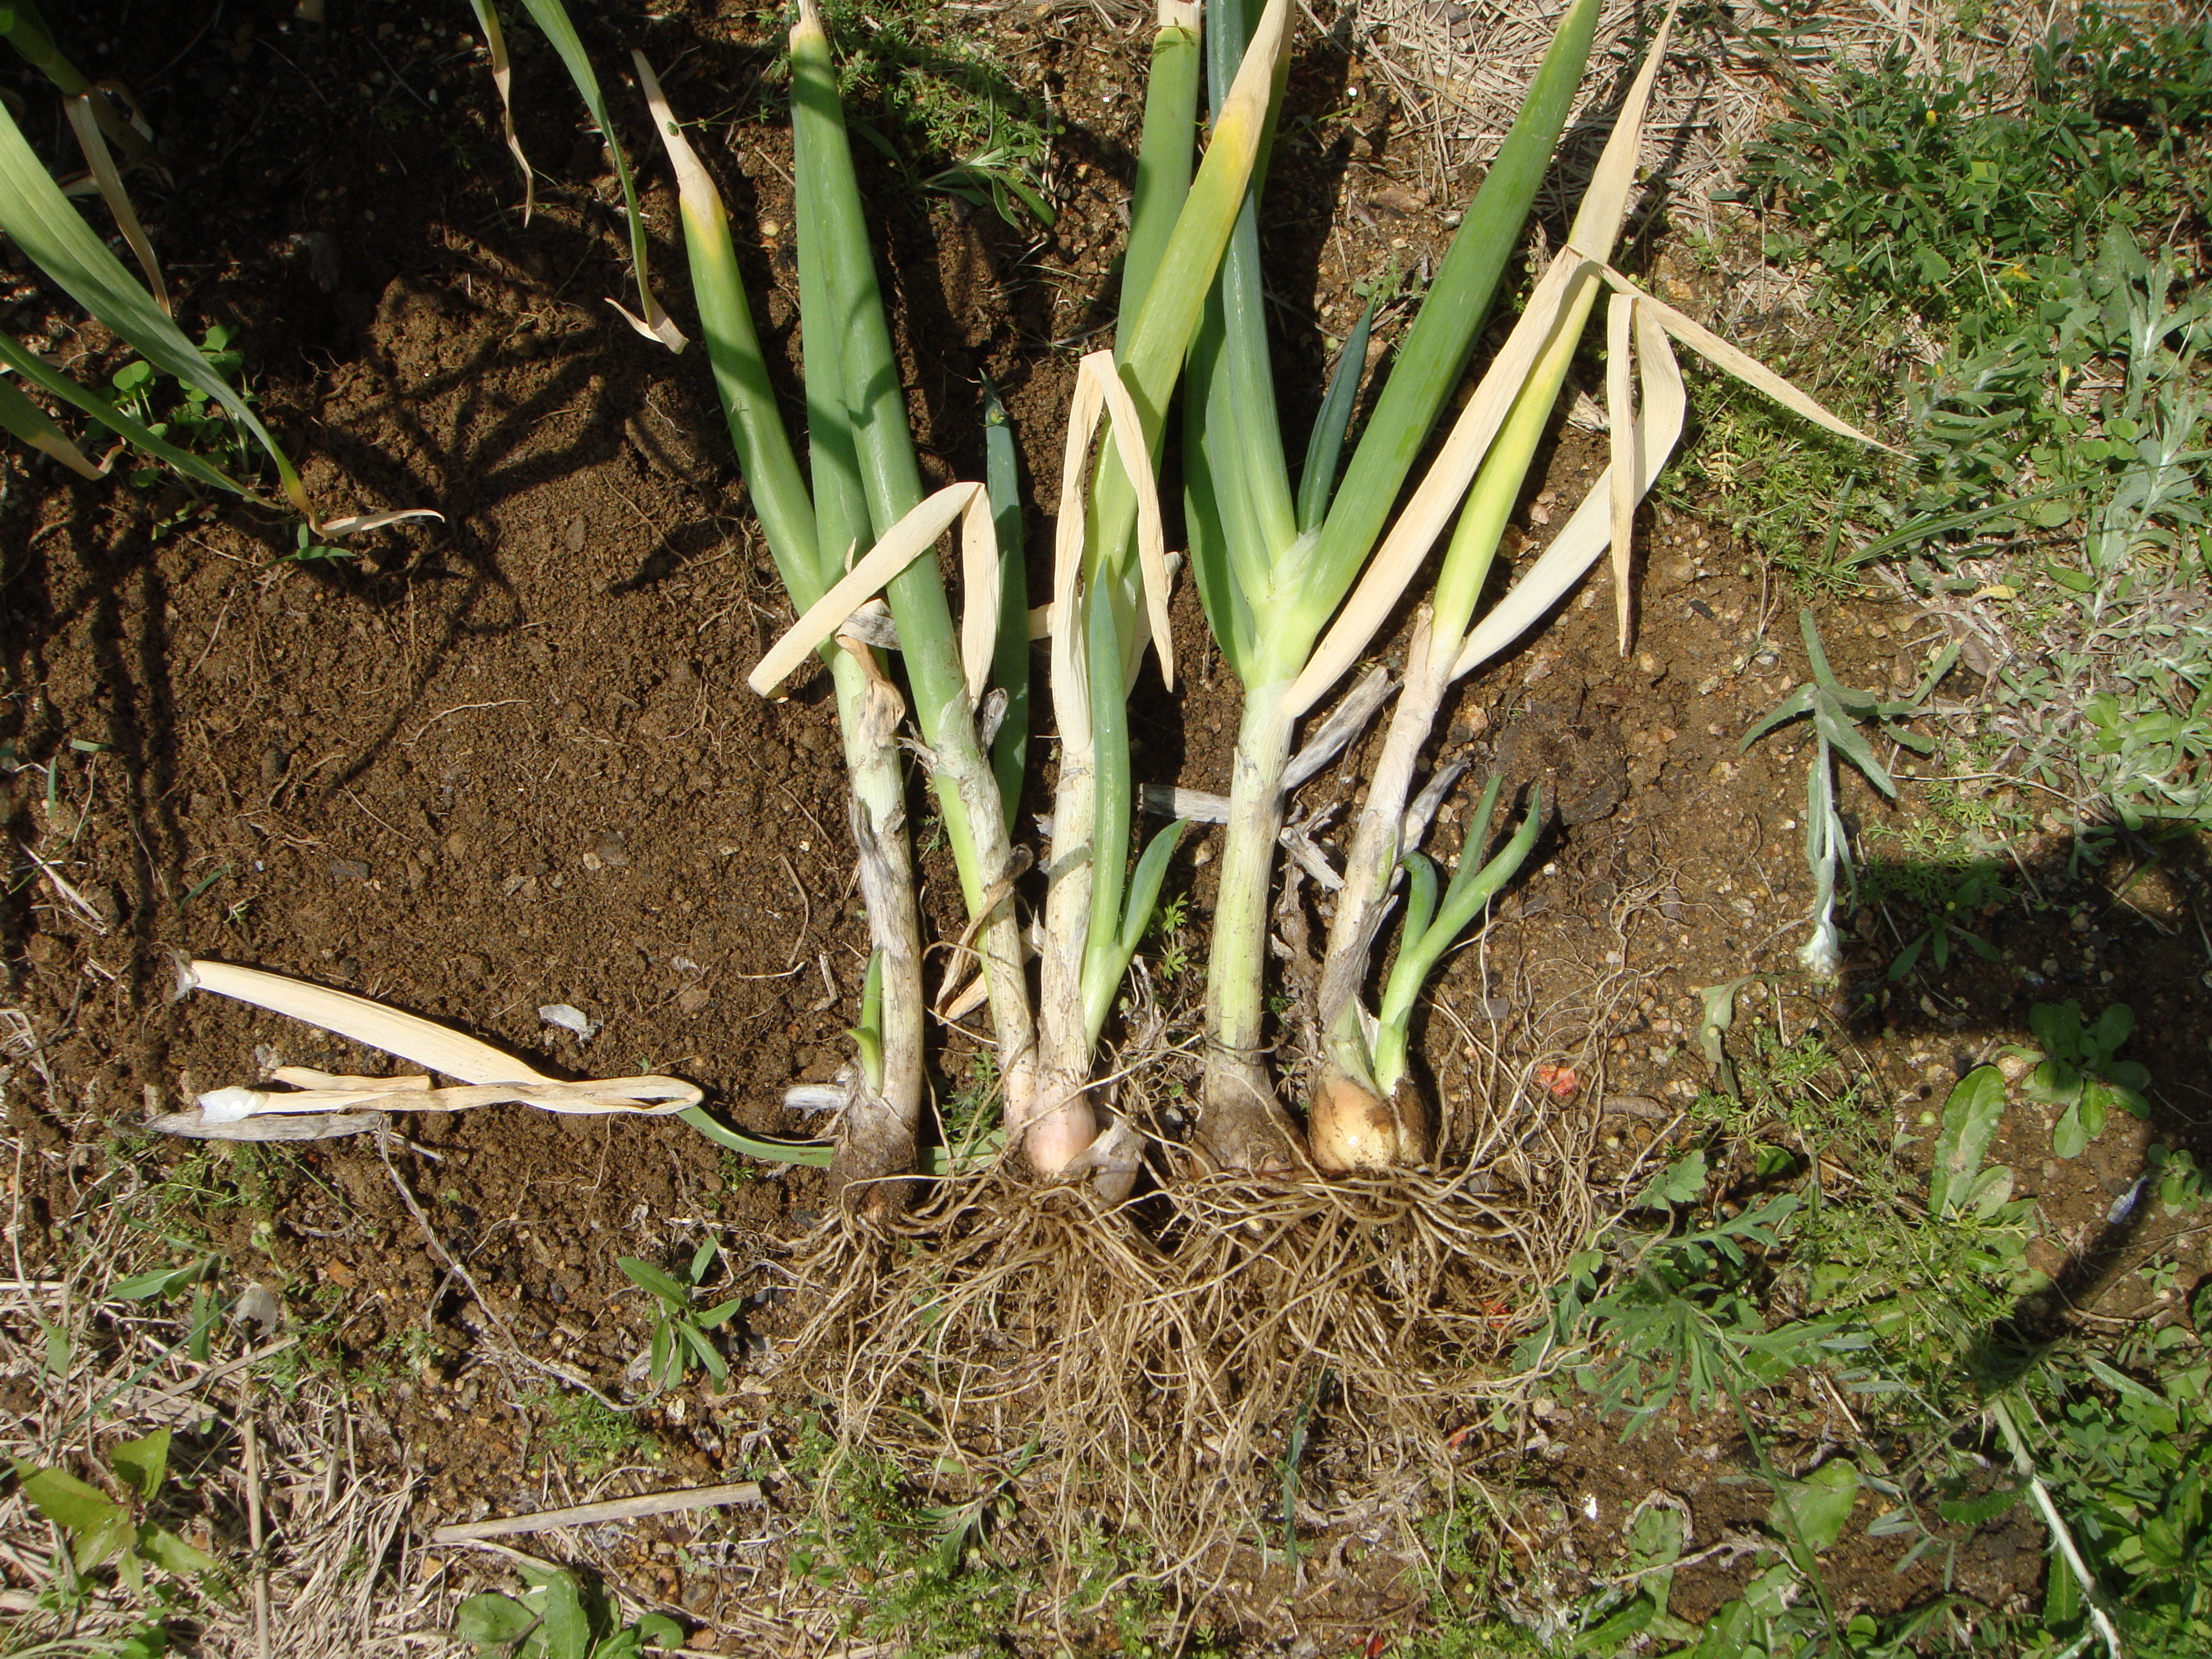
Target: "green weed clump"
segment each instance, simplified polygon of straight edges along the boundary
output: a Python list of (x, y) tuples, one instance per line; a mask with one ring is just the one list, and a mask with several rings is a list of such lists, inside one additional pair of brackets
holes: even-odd
[[(2027, 1246), (2040, 1225), (2034, 1200), (2016, 1195), (2014, 1170), (1990, 1158), (2014, 1095), (1997, 1066), (1978, 1066), (1899, 1133), (1872, 1079), (1855, 1073), (1813, 1032), (1789, 1040), (1761, 1028), (1729, 1073), (1735, 1086), (1696, 1103), (1704, 1135), (1650, 1180), (1628, 1218), (1576, 1258), (1518, 1364), (1572, 1384), (1633, 1437), (1679, 1404), (1734, 1421), (1771, 1503), (1747, 1584), (1696, 1626), (1670, 1610), (1671, 1582), (1687, 1553), (1683, 1516), (1658, 1494), (1630, 1517), (1626, 1567), (1574, 1610), (1558, 1652), (1644, 1651), (1689, 1659), (1785, 1653), (1885, 1656), (1936, 1651), (2021, 1656), (2202, 1653), (2212, 1634), (2212, 1518), (2205, 1501), (2212, 1457), (2204, 1401), (2212, 1368), (2185, 1320), (2140, 1322), (2116, 1335), (2049, 1334), (2034, 1314), (2051, 1282), (2029, 1265)], [(2123, 1006), (2087, 1019), (2071, 1004), (2035, 1011), (2040, 1052), (2021, 1088), (2038, 1100), (2118, 1073), (2140, 1085), (2142, 1069), (2112, 1059), (2132, 1020)], [(2026, 1615), (1977, 1602), (1957, 1589), (1959, 1566), (1976, 1533), (2014, 1515), (2050, 1542), (2040, 1605)], [(1853, 1538), (1887, 1541), (1899, 1575), (1924, 1559), (1942, 1568), (1939, 1589), (1893, 1615), (1854, 1612), (1830, 1591), (1826, 1558)], [(2157, 1203), (2169, 1220), (2203, 1201), (2194, 1164), (2163, 1149), (2129, 1203)], [(2170, 1251), (2154, 1250), (2140, 1272), (2154, 1287), (2177, 1276)], [(1820, 1449), (1787, 1470), (1776, 1450), (1787, 1440)], [(2084, 1141), (2062, 1123), (2052, 1151), (2076, 1157)], [(2191, 1310), (2197, 1329), (2212, 1313), (2212, 1288)], [(1839, 1444), (1828, 1406), (1842, 1405), (1850, 1426)]]
[[(2082, 400), (2079, 389), (2091, 364), (2130, 347), (2094, 321), (2125, 307), (2128, 255), (2148, 267), (2168, 251), (2193, 283), (2207, 176), (2201, 141), (2212, 76), (2212, 32), (2201, 21), (2153, 27), (2090, 9), (2069, 36), (2028, 42), (2024, 67), (1966, 74), (1921, 68), (1900, 54), (1792, 94), (1789, 115), (1747, 153), (1745, 191), (1765, 208), (1759, 256), (1817, 276), (1815, 339), (1785, 364), (1843, 405), (1900, 419), (1911, 459), (1892, 473), (1803, 433), (1728, 386), (1692, 386), (1692, 404), (1706, 436), (1704, 483), (1729, 490), (1733, 527), (1810, 589), (1851, 587), (1856, 571), (1879, 558), (1929, 554), (1947, 570), (1962, 552), (2087, 526), (2142, 459), (2137, 448), (2156, 422), (2108, 397)], [(1906, 382), (1901, 405), (1891, 402), (1901, 371)]]

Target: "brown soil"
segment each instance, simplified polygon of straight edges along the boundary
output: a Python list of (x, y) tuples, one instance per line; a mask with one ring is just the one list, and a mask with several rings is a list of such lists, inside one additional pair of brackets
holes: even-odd
[[(736, 1329), (749, 1348), (793, 1328), (778, 1263), (822, 1202), (815, 1172), (740, 1162), (675, 1123), (552, 1118), (512, 1108), (412, 1122), (385, 1164), (368, 1138), (234, 1154), (148, 1139), (143, 1120), (280, 1062), (379, 1070), (362, 1050), (211, 997), (169, 1000), (175, 954), (219, 957), (310, 977), (446, 1019), (552, 1067), (681, 1073), (750, 1130), (805, 1136), (781, 1091), (836, 1070), (866, 962), (842, 819), (834, 713), (818, 681), (763, 702), (742, 677), (788, 615), (730, 459), (702, 352), (672, 357), (627, 328), (618, 192), (549, 52), (520, 60), (517, 123), (546, 179), (528, 228), (465, 11), (402, 2), (324, 33), (294, 27), (286, 7), (154, 8), (88, 6), (72, 39), (145, 100), (176, 182), (138, 196), (192, 325), (234, 325), (255, 390), (327, 512), (434, 506), (443, 524), (380, 532), (358, 563), (287, 563), (291, 528), (228, 503), (71, 480), (9, 447), (0, 513), (8, 829), (86, 901), (18, 860), (0, 912), (7, 1001), (30, 1022), (7, 1104), (21, 1153), (9, 1241), (33, 1277), (76, 1248), (85, 1185), (114, 1161), (174, 1182), (173, 1226), (205, 1234), (235, 1278), (278, 1285), (306, 1355), (341, 1380), (416, 1493), (408, 1528), (539, 1506), (587, 1477), (559, 1439), (551, 1378), (479, 1360), (494, 1338), (617, 1396), (647, 1325), (617, 1255), (671, 1262), (715, 1237), (749, 1309)], [(1653, 515), (1635, 654), (1619, 657), (1604, 581), (1462, 691), (1447, 742), (1561, 802), (1531, 877), (1441, 978), (1420, 1048), (1425, 1073), (1460, 1133), (1547, 1063), (1577, 1067), (1580, 1090), (1549, 1108), (1601, 1194), (1634, 1186), (1699, 1083), (1694, 988), (1755, 970), (1788, 977), (1811, 893), (1800, 854), (1802, 738), (1737, 751), (1744, 726), (1804, 676), (1790, 600), (1693, 515)], [(2194, 849), (2081, 869), (2054, 833), (2022, 874), (2061, 908), (1991, 920), (2004, 959), (1883, 988), (1892, 941), (1863, 939), (1834, 1007), (1796, 1010), (1864, 1051), (1909, 1116), (2059, 994), (2136, 1006), (2160, 1117), (2116, 1124), (2082, 1164), (2062, 1167), (2019, 1113), (2000, 1149), (2042, 1202), (2058, 1294), (2034, 1314), (2136, 1314), (2148, 1238), (2103, 1219), (2153, 1139), (2202, 1144), (2204, 876)], [(1018, 83), (1054, 100), (1055, 232), (1041, 238), (905, 184), (863, 146), (926, 470), (936, 481), (981, 476), (975, 377), (988, 372), (1011, 404), (1037, 501), (1057, 492), (1060, 405), (1109, 294), (1144, 66), (1135, 37), (1066, 4), (978, 15)], [(1364, 282), (1425, 258), (1447, 235), (1385, 99), (1353, 97), (1363, 66), (1308, 39), (1270, 193), (1272, 278), (1285, 305), (1285, 386), (1311, 387)], [(773, 21), (748, 5), (678, 3), (633, 27), (708, 130), (772, 349), (795, 344), (789, 198)], [(1700, 1539), (1761, 1509), (1729, 1428), (1684, 1421), (1632, 1446), (1589, 1421), (1547, 1439), (1527, 1478), (1559, 1495), (1560, 1532), (1589, 1571), (1616, 1555), (1623, 1518), (1655, 1488), (1690, 1497)], [(1187, 592), (1175, 610), (1185, 690), (1145, 693), (1134, 714), (1143, 776), (1220, 788), (1237, 705)], [(635, 1414), (672, 1482), (793, 1454), (799, 1430), (750, 1376), (722, 1393), (692, 1387)], [(651, 1522), (598, 1554), (633, 1592), (735, 1640), (758, 1561), (715, 1568), (697, 1528)], [(1906, 612), (1865, 605), (1824, 618), (1839, 671), (1855, 684), (1910, 680), (1930, 633)], [(1328, 1631), (1407, 1628), (1411, 1595), (1358, 1548), (1300, 1613)], [(120, 359), (16, 263), (10, 326), (94, 378)], [(1959, 1589), (1994, 1603), (2033, 1589), (2040, 1547), (2017, 1518), (1966, 1551)], [(1570, 434), (1522, 506), (1535, 537), (1597, 470), (1602, 445)], [(1831, 1575), (1843, 1600), (1893, 1608), (1932, 1588), (1867, 1553)], [(663, 296), (688, 324), (669, 191), (642, 166)], [(1267, 1649), (1286, 1628), (1263, 1582), (1205, 1612)], [(1176, 875), (1202, 940), (1212, 874), (1195, 842)], [(937, 936), (957, 931), (950, 865), (928, 865)], [(560, 1002), (605, 1024), (587, 1048), (536, 1012)], [(1717, 1569), (1680, 1581), (1686, 1610), (1733, 1593)], [(1497, 1473), (1524, 1449), (1477, 1435), (1466, 1464)], [(770, 1493), (783, 1529), (811, 1499), (788, 1485)], [(585, 29), (602, 70), (620, 62), (615, 30)], [(957, 1040), (943, 1056), (948, 1093), (973, 1065)], [(1049, 537), (1031, 520), (1033, 582)]]

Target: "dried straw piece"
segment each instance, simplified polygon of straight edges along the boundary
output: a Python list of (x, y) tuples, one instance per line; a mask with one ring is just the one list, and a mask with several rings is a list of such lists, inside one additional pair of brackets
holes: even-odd
[(614, 1499), (492, 1520), (443, 1526), (433, 1530), (430, 1542), (440, 1545), (476, 1541), (495, 1537), (690, 1511), (701, 1509), (761, 1503), (763, 1492), (757, 1482), (744, 1481)]
[(670, 1114), (697, 1105), (704, 1096), (697, 1086), (678, 1079), (650, 1075), (573, 1083), (549, 1077), (513, 1056), (447, 1026), (344, 992), (235, 964), (193, 960), (180, 969), (180, 989), (207, 989), (311, 1024), (459, 1079), (469, 1086), (438, 1089), (420, 1074), (380, 1079), (331, 1074), (303, 1067), (279, 1067), (272, 1080), (291, 1085), (283, 1091), (231, 1087), (202, 1094), (191, 1109), (156, 1119), (151, 1127), (164, 1133), (216, 1139), (322, 1139), (378, 1127), (387, 1111), (469, 1109), (483, 1105), (515, 1103), (571, 1115)]

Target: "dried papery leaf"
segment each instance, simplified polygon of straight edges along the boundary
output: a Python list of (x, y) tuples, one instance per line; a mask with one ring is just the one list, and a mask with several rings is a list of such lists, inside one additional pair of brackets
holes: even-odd
[(1599, 260), (1609, 258), (1626, 214), (1629, 192), (1633, 186), (1644, 118), (1679, 9), (1678, 0), (1668, 9), (1623, 103), (1570, 229), (1568, 241)]
[(1286, 794), (1318, 773), (1366, 728), (1395, 686), (1385, 666), (1373, 663), (1310, 734), (1285, 769), (1281, 787)]
[(121, 233), (145, 274), (152, 296), (165, 313), (174, 313), (157, 258), (126, 191), (101, 129), (93, 100), (99, 94), (89, 92), (64, 100), (68, 118), (92, 175)]
[(435, 509), (417, 509), (393, 510), (346, 517), (322, 522), (313, 526), (317, 533), (334, 539), (366, 532), (401, 522), (422, 520), (444, 521), (444, 514)]
[(1079, 373), (1088, 373), (1098, 384), (1106, 413), (1111, 416), (1111, 435), (1118, 458), (1133, 488), (1137, 501), (1139, 558), (1151, 630), (1164, 681), (1170, 690), (1174, 689), (1174, 659), (1168, 611), (1168, 565), (1158, 495), (1136, 408), (1110, 352), (1102, 351), (1087, 356)]
[[(672, 1078), (645, 1077), (571, 1084), (548, 1077), (519, 1059), (453, 1029), (348, 993), (283, 975), (229, 963), (194, 959), (182, 971), (191, 988), (212, 991), (330, 1030), (472, 1085), (496, 1085), (572, 1102), (596, 1092), (668, 1102), (657, 1109), (678, 1110), (703, 1098), (696, 1086)], [(618, 1104), (606, 1109), (637, 1109)]]
[(996, 648), (1001, 601), (1001, 568), (998, 538), (986, 490), (978, 485), (980, 511), (968, 510), (962, 518), (963, 580), (961, 652), (964, 675), (971, 705), (979, 704), (987, 690)]
[(408, 1091), (428, 1091), (433, 1085), (430, 1077), (422, 1074), (399, 1074), (381, 1078), (328, 1073), (310, 1066), (278, 1066), (270, 1073), (271, 1079), (298, 1089), (354, 1090), (378, 1089), (388, 1092)]
[(526, 194), (522, 224), (526, 229), (534, 210), (534, 174), (513, 125), (512, 76), (503, 32), (493, 0), (471, 0), (484, 36), (491, 76), (501, 103), (505, 140), (522, 173)]
[(1345, 607), (1285, 696), (1285, 710), (1293, 719), (1310, 709), (1362, 653), (1396, 606), (1428, 552), (1458, 507), (1539, 357), (1560, 325), (1579, 281), (1592, 280), (1590, 263), (1571, 246), (1561, 250), (1540, 280), (1507, 341), (1482, 378), (1431, 466), (1370, 562)]
[(1056, 519), (1052, 596), (1045, 611), (1045, 633), (1050, 637), (1050, 681), (1056, 720), (1065, 743), (1073, 744), (1078, 756), (1087, 756), (1092, 739), (1088, 662), (1084, 629), (1076, 617), (1076, 598), (1081, 575), (1086, 527), (1090, 446), (1103, 409), (1104, 390), (1086, 357), (1079, 365), (1067, 418), (1059, 508)]
[(94, 465), (60, 428), (9, 379), (0, 375), (0, 426), (23, 441), (54, 459), (88, 479), (99, 479), (107, 476), (108, 466)]
[(119, 152), (124, 172), (143, 167), (167, 181), (171, 176), (155, 152), (153, 129), (134, 94), (119, 80), (104, 79), (93, 82), (91, 89), (95, 95), (92, 112), (104, 137)]
[[(890, 529), (866, 554), (771, 647), (747, 681), (757, 695), (767, 695), (859, 610), (933, 544), (963, 514), (981, 519), (982, 537), (992, 535), (987, 493), (980, 483), (959, 482), (927, 496)], [(972, 533), (963, 537), (963, 547), (973, 547)], [(990, 585), (995, 605), (995, 583)]]
[(1608, 301), (1606, 386), (1609, 435), (1611, 536), (1620, 648), (1625, 657), (1631, 641), (1631, 544), (1635, 511), (1640, 497), (1635, 459), (1637, 447), (1636, 415), (1632, 389), (1632, 331), (1637, 304), (1633, 296), (1614, 293)]
[(196, 1106), (185, 1111), (157, 1116), (146, 1126), (156, 1133), (192, 1139), (263, 1143), (322, 1140), (381, 1131), (392, 1127), (389, 1115), (374, 1112), (266, 1116), (232, 1121), (210, 1120)]
[(1729, 373), (1802, 416), (1832, 432), (1893, 455), (1901, 453), (1844, 421), (1782, 376), (1682, 313), (1641, 289), (1630, 279), (1608, 265), (1603, 270), (1604, 280), (1618, 291), (1635, 296), (1639, 312), (1649, 311), (1672, 336), (1716, 367)]
[(1231, 812), (1228, 796), (1176, 786), (1147, 783), (1139, 787), (1139, 801), (1146, 811), (1160, 817), (1206, 823), (1226, 823)]
[(417, 1088), (418, 1079), (405, 1077), (389, 1080), (359, 1079), (349, 1080), (368, 1086), (275, 1090), (230, 1087), (202, 1093), (197, 1103), (207, 1122), (234, 1121), (264, 1115), (333, 1114), (362, 1110), (453, 1112), (498, 1104), (521, 1103), (562, 1115), (665, 1115), (698, 1104), (704, 1096), (696, 1086), (659, 1076), (605, 1079), (578, 1084), (498, 1084), (439, 1088)]
[[(1568, 591), (1605, 550), (1611, 539), (1612, 483), (1610, 465), (1582, 501), (1565, 527), (1502, 601), (1477, 624), (1451, 667), (1455, 679), (1511, 644)], [(1644, 410), (1635, 434), (1639, 500), (1680, 440), (1686, 417), (1686, 395), (1679, 368), (1662, 331), (1638, 304), (1636, 321)]]

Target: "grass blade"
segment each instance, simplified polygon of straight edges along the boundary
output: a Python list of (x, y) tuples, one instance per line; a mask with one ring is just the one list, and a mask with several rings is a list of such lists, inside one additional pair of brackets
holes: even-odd
[(612, 300), (609, 301), (640, 333), (679, 352), (686, 338), (663, 309), (651, 289), (646, 231), (628, 158), (616, 133), (595, 70), (561, 0), (522, 0), (526, 7), (562, 60), (608, 148), (623, 196), (633, 268), (643, 315), (635, 315)]
[[(198, 349), (131, 276), (56, 185), (25, 141), (11, 114), (0, 108), (0, 227), (52, 281), (158, 370), (207, 394), (255, 438), (276, 466), (283, 493), (304, 518), (316, 521), (313, 507), (293, 464), (244, 398), (208, 362)], [(250, 495), (210, 467), (192, 475)]]
[(501, 102), (505, 142), (519, 166), (526, 191), (522, 223), (526, 228), (534, 212), (534, 173), (517, 135), (513, 118), (512, 75), (502, 27), (494, 0), (470, 0), (485, 40), (490, 74)]

